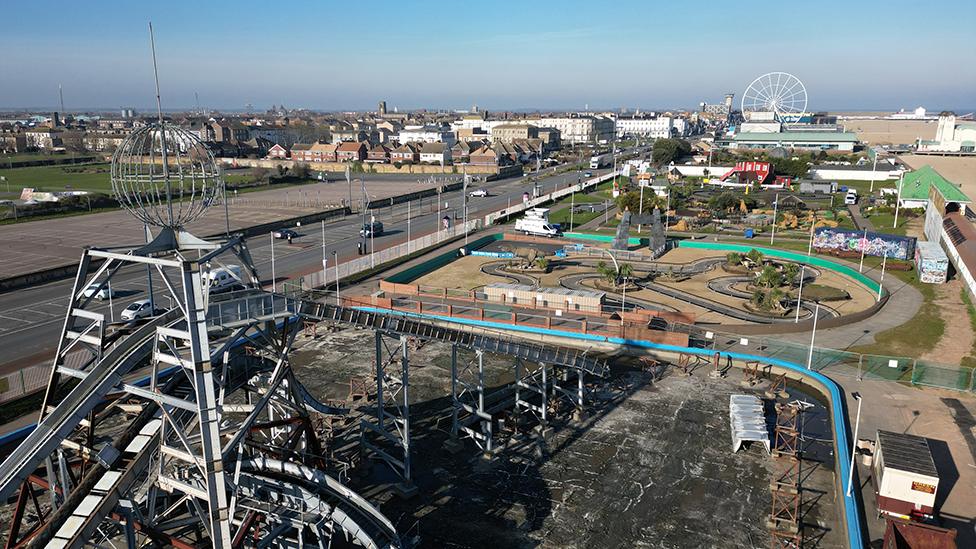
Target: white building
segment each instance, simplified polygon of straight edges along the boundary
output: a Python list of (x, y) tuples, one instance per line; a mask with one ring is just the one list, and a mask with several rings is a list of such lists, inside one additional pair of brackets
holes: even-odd
[(940, 114), (935, 139), (931, 140), (918, 140), (917, 145), (918, 151), (930, 152), (971, 153), (976, 152), (976, 122), (967, 122), (957, 123), (955, 114), (947, 111)]
[(456, 141), (456, 134), (452, 131), (447, 131), (440, 128), (429, 126), (406, 126), (398, 133), (398, 141), (401, 143), (415, 142), (424, 143), (444, 143), (451, 147)]
[(670, 138), (673, 134), (674, 124), (672, 118), (663, 116), (654, 118), (644, 117), (622, 117), (616, 118), (615, 125), (617, 136), (635, 136), (657, 138)]
[(558, 117), (547, 117), (528, 121), (542, 127), (549, 127), (559, 130), (561, 141), (565, 143), (595, 143), (608, 142), (614, 138), (615, 124), (613, 119), (595, 116), (582, 115), (580, 116)]

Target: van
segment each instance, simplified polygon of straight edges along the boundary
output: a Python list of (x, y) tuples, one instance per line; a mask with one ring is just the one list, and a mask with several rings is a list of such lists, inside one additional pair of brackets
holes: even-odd
[(211, 292), (222, 291), (242, 285), (241, 270), (239, 265), (230, 265), (229, 266), (216, 269), (205, 274), (205, 285)]
[(856, 204), (858, 200), (858, 196), (855, 190), (849, 190), (845, 197), (845, 205), (852, 205)]

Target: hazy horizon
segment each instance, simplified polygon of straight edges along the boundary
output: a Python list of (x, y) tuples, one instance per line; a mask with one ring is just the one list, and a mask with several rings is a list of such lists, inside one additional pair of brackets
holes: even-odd
[(0, 42), (9, 53), (0, 59), (0, 110), (53, 110), (58, 104), (58, 84), (63, 84), (65, 111), (136, 109), (150, 112), (155, 104), (147, 22), (154, 21), (163, 106), (169, 111), (196, 109), (196, 92), (202, 108), (240, 113), (248, 103), (260, 112), (273, 105), (332, 112), (374, 110), (378, 100), (387, 100), (388, 108), (464, 110), (476, 103), (482, 110), (604, 110), (694, 109), (701, 101), (718, 102), (729, 91), (739, 97), (752, 79), (766, 72), (787, 71), (801, 78), (809, 94), (808, 111), (891, 111), (924, 106), (931, 111), (976, 107), (976, 65), (971, 59), (976, 3), (945, 0), (928, 1), (923, 12), (910, 2), (821, 2), (814, 12), (787, 13), (780, 3), (756, 1), (714, 6), (668, 5), (626, 1), (603, 7), (576, 1), (484, 6), (440, 2), (347, 4), (331, 2), (275, 7), (259, 2), (171, 2), (164, 10), (112, 1), (94, 4), (18, 3), (5, 7), (6, 28)]

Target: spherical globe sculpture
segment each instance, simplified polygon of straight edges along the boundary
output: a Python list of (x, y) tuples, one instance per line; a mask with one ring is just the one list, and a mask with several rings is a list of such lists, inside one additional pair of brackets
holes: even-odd
[(121, 144), (113, 155), (111, 166), (111, 184), (116, 198), (125, 209), (145, 224), (178, 230), (199, 217), (218, 199), (223, 188), (223, 181), (214, 156), (196, 135), (184, 129), (165, 123), (155, 123), (133, 131)]

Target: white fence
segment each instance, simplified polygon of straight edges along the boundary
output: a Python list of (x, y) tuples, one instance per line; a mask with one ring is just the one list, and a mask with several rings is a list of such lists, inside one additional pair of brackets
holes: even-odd
[(334, 286), (336, 281), (374, 268), (388, 262), (402, 258), (414, 253), (477, 230), (481, 228), (483, 222), (479, 219), (474, 219), (412, 240), (359, 257), (351, 261), (341, 263), (337, 266), (329, 262), (324, 269), (313, 272), (303, 277), (302, 286), (306, 289)]
[(619, 170), (602, 176), (598, 176), (576, 184), (568, 186), (495, 212), (487, 214), (484, 218), (484, 222), (485, 226), (489, 226), (499, 219), (518, 213), (545, 203), (550, 201), (554, 201), (577, 192), (581, 192), (590, 186), (595, 186), (604, 181), (612, 179), (622, 173)]
[[(42, 389), (46, 387), (51, 369), (51, 363), (47, 362), (24, 368), (16, 372), (0, 377), (0, 404), (8, 402)], [(83, 366), (84, 361), (91, 358), (91, 354), (85, 350), (66, 354), (64, 363), (67, 367), (79, 369)]]

